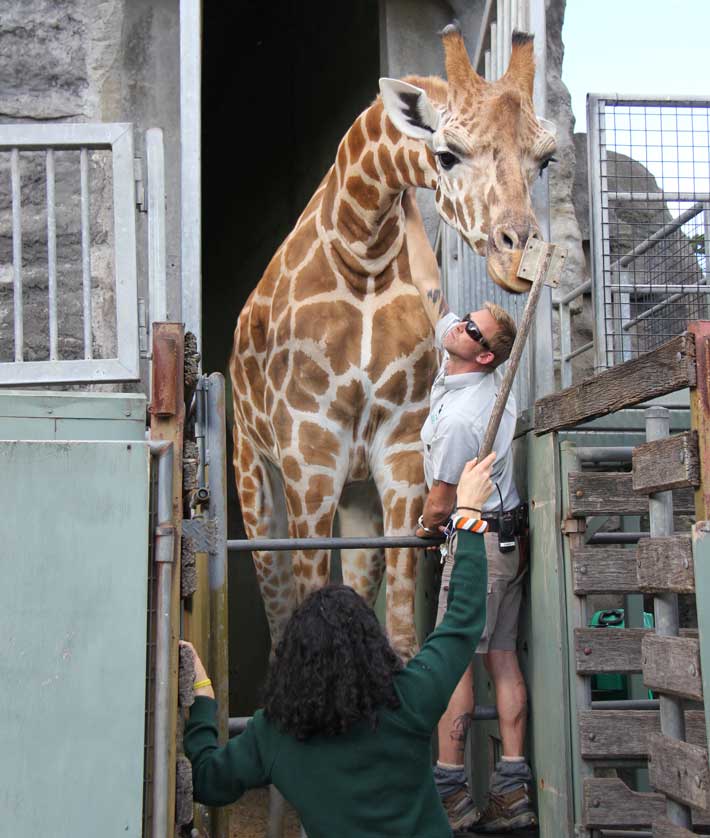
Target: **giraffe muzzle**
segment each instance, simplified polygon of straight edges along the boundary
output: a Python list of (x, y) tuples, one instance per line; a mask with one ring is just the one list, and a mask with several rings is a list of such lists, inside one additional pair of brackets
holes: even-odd
[(541, 238), (539, 228), (535, 222), (525, 218), (508, 218), (504, 222), (494, 225), (489, 235), (486, 250), (488, 274), (495, 284), (512, 293), (524, 293), (530, 290), (531, 284), (528, 280), (517, 277), (520, 262), (527, 242), (530, 237)]

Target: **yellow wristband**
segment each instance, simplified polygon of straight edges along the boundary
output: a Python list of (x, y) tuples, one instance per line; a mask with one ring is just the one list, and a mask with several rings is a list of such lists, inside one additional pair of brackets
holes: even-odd
[(193, 689), (200, 689), (200, 688), (212, 686), (212, 681), (208, 678), (198, 681), (193, 684)]

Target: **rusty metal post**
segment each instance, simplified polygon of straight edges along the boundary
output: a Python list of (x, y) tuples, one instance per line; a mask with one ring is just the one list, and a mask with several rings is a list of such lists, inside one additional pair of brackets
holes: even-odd
[(170, 647), (169, 678), (170, 689), (169, 716), (167, 727), (168, 743), (166, 772), (168, 792), (166, 834), (160, 838), (169, 838), (174, 832), (176, 756), (178, 652), (178, 643), (180, 627), (180, 544), (182, 513), (182, 457), (184, 422), (185, 417), (183, 373), (184, 361), (184, 329), (180, 323), (153, 323), (152, 366), (152, 401), (150, 407), (150, 439), (154, 442), (163, 441), (172, 442), (175, 455), (173, 459), (172, 524), (174, 529), (173, 570), (169, 595), (170, 625), (169, 641)]

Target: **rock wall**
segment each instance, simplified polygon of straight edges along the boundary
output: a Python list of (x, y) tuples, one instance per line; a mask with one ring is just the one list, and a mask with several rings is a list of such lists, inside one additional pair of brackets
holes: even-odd
[[(0, 123), (69, 122), (134, 122), (136, 155), (142, 154), (144, 129), (156, 125), (165, 130), (170, 240), (168, 246), (172, 286), (177, 290), (178, 216), (178, 78), (177, 4), (171, 0), (24, 0), (17, 2), (4, 1), (0, 18), (0, 70), (4, 83), (0, 89)], [(24, 360), (45, 360), (48, 356), (48, 298), (46, 172), (43, 152), (20, 152), (24, 328)], [(56, 222), (59, 358), (83, 358), (83, 313), (81, 301), (81, 253), (79, 152), (56, 151)], [(116, 326), (113, 287), (114, 253), (110, 154), (102, 151), (90, 155), (90, 203), (92, 323), (92, 347), (97, 358), (115, 355)], [(10, 176), (10, 151), (0, 153), (0, 362), (14, 359), (12, 210)], [(145, 265), (145, 220), (138, 218), (139, 265)], [(146, 277), (140, 276), (139, 283), (143, 290)]]

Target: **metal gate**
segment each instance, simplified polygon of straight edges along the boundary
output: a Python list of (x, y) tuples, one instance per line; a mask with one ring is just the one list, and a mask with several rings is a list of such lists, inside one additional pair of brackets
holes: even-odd
[(0, 267), (0, 303), (6, 303), (7, 329), (0, 329), (0, 385), (12, 385), (136, 381), (140, 378), (139, 359), (146, 351), (149, 337), (143, 301), (138, 298), (136, 207), (148, 213), (148, 252), (150, 295), (153, 305), (150, 321), (165, 319), (164, 190), (162, 131), (150, 128), (145, 137), (148, 162), (148, 198), (143, 194), (142, 161), (134, 156), (133, 130), (131, 124), (80, 124), (0, 125), (0, 170), (9, 174), (2, 188), (6, 195), (0, 214), (6, 232), (8, 261)]
[(595, 320), (595, 365), (598, 371), (639, 356), (686, 330), (688, 320), (707, 318), (710, 307), (706, 250), (710, 225), (710, 99), (669, 97), (661, 99), (640, 99), (629, 96), (590, 95), (588, 99), (588, 141), (593, 297)]

